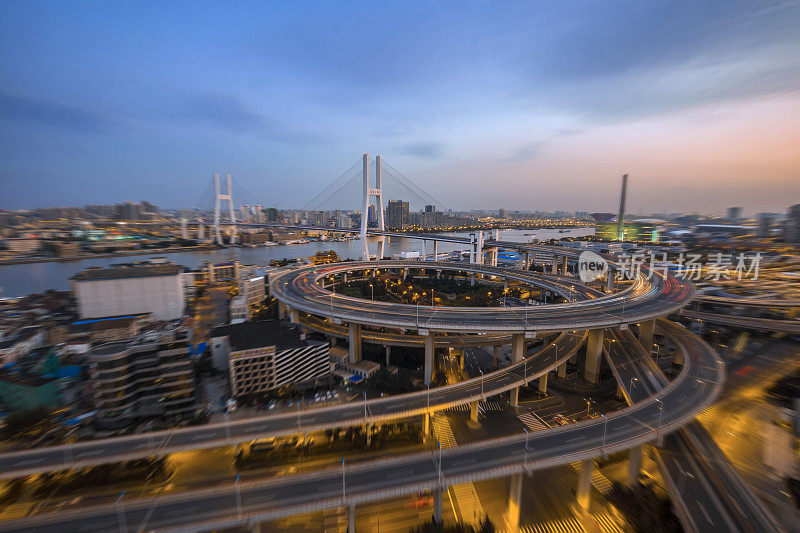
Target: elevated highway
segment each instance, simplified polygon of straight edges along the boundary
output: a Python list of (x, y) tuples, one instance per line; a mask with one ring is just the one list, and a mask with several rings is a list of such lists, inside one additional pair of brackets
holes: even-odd
[[(309, 266), (292, 269), (277, 273), (270, 278), (270, 288), (272, 296), (292, 309), (349, 323), (381, 327), (447, 332), (515, 333), (554, 332), (579, 329), (594, 329), (623, 326), (664, 316), (685, 306), (694, 297), (694, 288), (691, 282), (653, 275), (649, 278), (640, 274), (630, 287), (619, 293), (586, 300), (545, 306), (477, 308), (441, 307), (402, 304), (358, 299), (335, 293), (322, 287), (321, 280), (326, 277), (370, 268), (387, 269), (401, 269), (454, 270), (479, 275), (495, 276), (530, 283), (556, 291), (570, 299), (571, 295), (562, 284), (556, 284), (547, 278), (530, 273), (477, 264), (465, 264), (442, 262), (373, 261), (339, 263), (322, 267)], [(579, 285), (576, 281), (573, 285), (576, 291)]]
[(796, 319), (786, 320), (779, 320), (713, 313), (685, 310), (680, 313), (684, 317), (716, 324), (736, 327), (744, 329), (777, 332), (783, 332), (795, 335), (800, 334), (800, 320)]
[(528, 383), (564, 363), (587, 339), (584, 331), (578, 330), (564, 333), (532, 356), (484, 376), (455, 384), (419, 392), (328, 407), (301, 409), (297, 411), (192, 427), (88, 441), (70, 445), (53, 446), (0, 454), (0, 470), (4, 478), (67, 468), (71, 468), (171, 453), (180, 451), (237, 444), (261, 438), (290, 435), (333, 428), (375, 423), (429, 414), (434, 411), (481, 400)]
[[(364, 463), (351, 467), (334, 468), (298, 475), (288, 475), (264, 481), (237, 483), (162, 497), (99, 506), (55, 514), (46, 514), (0, 524), (4, 531), (29, 531), (50, 527), (66, 532), (117, 529), (128, 531), (150, 529), (176, 531), (198, 531), (246, 525), (298, 513), (343, 506), (354, 509), (357, 504), (427, 491), (435, 492), (440, 506), (442, 490), (452, 484), (496, 478), (582, 461), (590, 467), (592, 458), (636, 447), (659, 438), (689, 422), (716, 397), (722, 387), (724, 365), (713, 350), (695, 335), (682, 343), (685, 363), (679, 375), (659, 392), (607, 417), (549, 429), (430, 452), (422, 452)], [(697, 387), (697, 379), (706, 382), (708, 387)]]

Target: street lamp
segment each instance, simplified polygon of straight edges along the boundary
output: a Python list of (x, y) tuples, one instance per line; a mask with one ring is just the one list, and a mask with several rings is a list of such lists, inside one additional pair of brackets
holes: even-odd
[(345, 470), (345, 459), (343, 455), (342, 460), (342, 498), (344, 502), (346, 499), (346, 491)]
[(601, 414), (605, 421), (604, 423), (604, 427), (602, 445), (603, 449), (605, 446), (606, 437), (607, 431), (608, 419), (605, 414)]
[(235, 481), (235, 485), (237, 504), (237, 510), (240, 521), (243, 514), (242, 507), (241, 494), (239, 486), (239, 482), (240, 474), (237, 474)]
[(633, 383), (639, 380), (635, 377), (632, 377), (630, 381), (629, 392), (629, 397), (630, 395), (632, 400), (632, 395)]
[(584, 398), (585, 403), (586, 401), (587, 407), (587, 419), (590, 415), (590, 405), (591, 401), (588, 399)]
[(698, 379), (694, 380), (702, 385), (702, 396), (705, 396), (705, 388), (706, 382), (702, 380)]
[(655, 399), (659, 404), (659, 412), (658, 429), (660, 432), (662, 419), (663, 411), (663, 402), (660, 398), (655, 398)]
[(479, 371), (481, 375), (481, 398), (485, 397), (484, 396), (484, 375), (481, 368), (478, 368)]
[(120, 532), (123, 533), (127, 532), (128, 529), (125, 515), (123, 497), (126, 491), (124, 491), (117, 497), (116, 503)]

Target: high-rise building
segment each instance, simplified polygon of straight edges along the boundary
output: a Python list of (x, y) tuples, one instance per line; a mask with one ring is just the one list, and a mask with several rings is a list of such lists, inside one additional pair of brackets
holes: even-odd
[(742, 207), (729, 207), (727, 213), (727, 219), (730, 221), (737, 221), (741, 219), (742, 213)]
[(396, 229), (403, 229), (408, 225), (409, 219), (409, 203), (401, 200), (389, 200), (387, 204), (386, 213), (386, 224), (387, 228)]
[(191, 418), (194, 414), (194, 378), (189, 347), (191, 340), (191, 331), (180, 328), (149, 332), (128, 341), (106, 343), (92, 348), (88, 354), (89, 372), (96, 405), (96, 425), (107, 428), (119, 428), (128, 426), (140, 419), (158, 416), (168, 419)]
[(427, 213), (436, 212), (436, 206), (434, 205), (425, 205), (424, 211)]
[(331, 371), (329, 348), (328, 342), (306, 341), (298, 329), (285, 327), (275, 320), (269, 321), (247, 322), (214, 328), (211, 337), (212, 363), (216, 369), (229, 372), (232, 395), (238, 396), (263, 392), (289, 385), (313, 384), (328, 377)]
[(768, 236), (772, 225), (775, 219), (775, 213), (768, 213), (758, 213), (758, 235), (762, 237)]
[(498, 210), (498, 218), (501, 219), (505, 219), (506, 217), (506, 210), (501, 208), (501, 209)]
[(794, 243), (800, 243), (800, 204), (795, 204), (788, 209), (784, 237), (785, 242)]
[(171, 263), (142, 263), (126, 265), (117, 265), (107, 268), (91, 267), (71, 277), (72, 292), (77, 301), (80, 318), (96, 318), (151, 313), (155, 319), (170, 320), (183, 317), (185, 310), (182, 267)]

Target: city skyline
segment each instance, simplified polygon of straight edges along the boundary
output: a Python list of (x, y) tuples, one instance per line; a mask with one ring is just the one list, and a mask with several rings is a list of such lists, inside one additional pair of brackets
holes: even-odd
[(6, 5), (1, 42), (10, 51), (0, 62), (9, 84), (0, 93), (0, 178), (6, 184), (3, 209), (145, 200), (167, 207), (194, 207), (213, 170), (229, 171), (265, 205), (297, 209), (366, 151), (380, 154), (452, 209), (615, 211), (620, 174), (631, 173), (629, 212), (692, 212), (724, 214), (728, 206), (742, 205), (747, 216), (761, 211), (782, 212), (800, 196), (800, 122), (798, 10), (790, 4), (756, 8), (746, 4), (690, 5), (677, 10), (641, 5), (508, 6), (502, 11), (478, 4), (431, 10), (423, 6), (382, 6), (380, 10), (316, 4), (312, 10), (287, 6), (162, 6), (154, 18), (147, 6), (36, 6), (14, 3)]

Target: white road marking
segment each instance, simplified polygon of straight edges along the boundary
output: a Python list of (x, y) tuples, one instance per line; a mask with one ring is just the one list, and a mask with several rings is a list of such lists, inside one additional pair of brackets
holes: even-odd
[(572, 439), (568, 439), (563, 442), (567, 443), (565, 442), (571, 442), (584, 439), (587, 437), (585, 436), (581, 436)]
[(41, 458), (37, 458), (39, 459), (31, 459), (23, 461), (20, 461), (16, 463), (18, 466), (22, 466), (41, 463), (45, 459)]
[(709, 523), (713, 525), (713, 522), (710, 517), (707, 511), (700, 501), (697, 501), (697, 504), (706, 519)]

